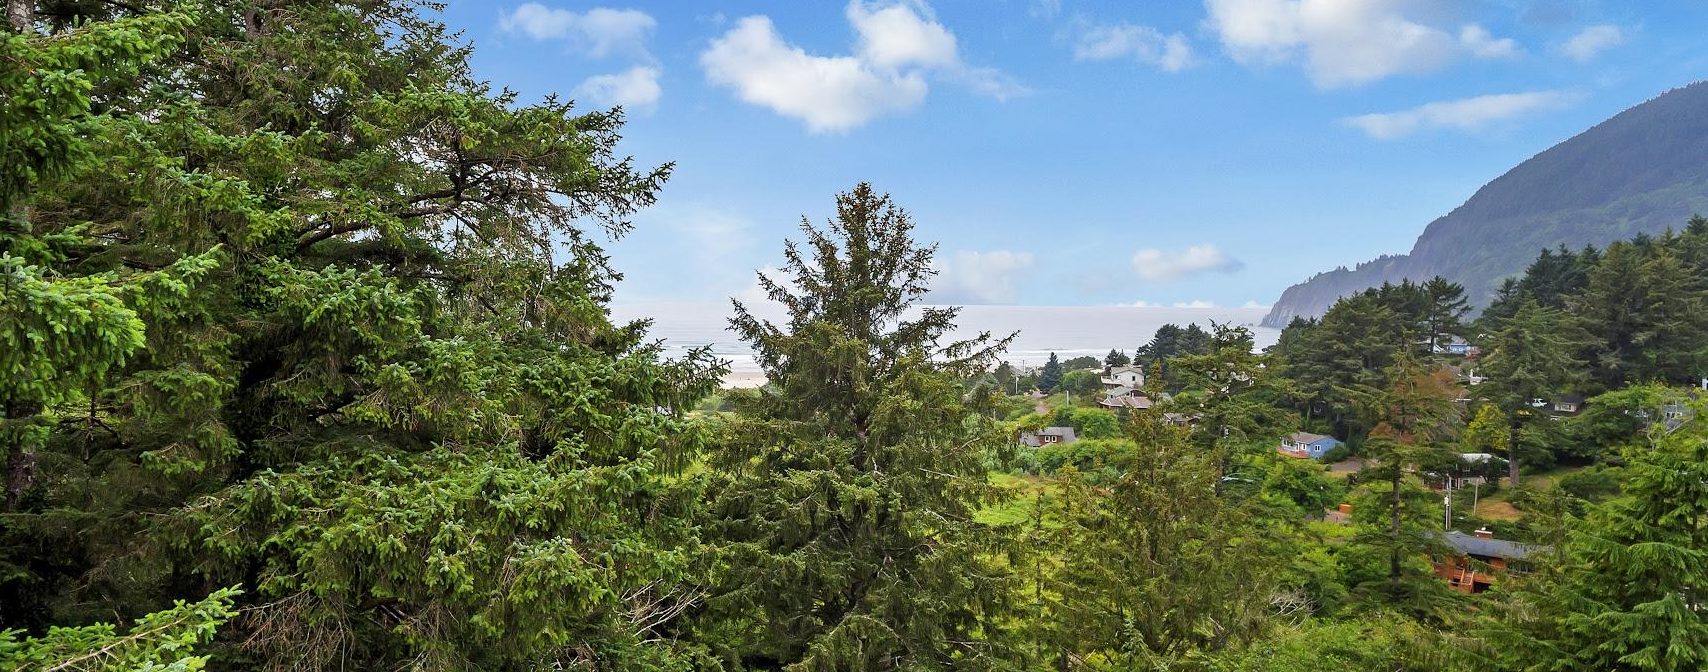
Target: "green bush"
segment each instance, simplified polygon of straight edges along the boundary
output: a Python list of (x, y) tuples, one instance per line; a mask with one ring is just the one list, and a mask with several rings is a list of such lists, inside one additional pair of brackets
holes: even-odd
[(1558, 480), (1558, 487), (1564, 492), (1574, 497), (1592, 502), (1599, 502), (1619, 493), (1620, 487), (1617, 470), (1598, 466), (1568, 474)]
[(1319, 461), (1323, 463), (1333, 463), (1345, 460), (1351, 457), (1351, 449), (1349, 445), (1345, 443), (1340, 443), (1323, 454)]
[(1051, 444), (1038, 449), (1036, 455), (1038, 473), (1052, 474), (1069, 465), (1090, 476), (1099, 474), (1107, 468), (1119, 469), (1136, 451), (1136, 446), (1131, 441), (1116, 439), (1083, 439), (1070, 443)]

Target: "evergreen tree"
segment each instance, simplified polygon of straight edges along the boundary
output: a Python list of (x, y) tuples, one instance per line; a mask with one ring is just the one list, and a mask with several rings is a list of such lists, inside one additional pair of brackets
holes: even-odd
[(1652, 380), (1687, 383), (1708, 369), (1708, 347), (1700, 337), (1708, 325), (1708, 292), (1699, 273), (1691, 271), (1672, 249), (1680, 240), (1668, 234), (1646, 249), (1630, 243), (1618, 243), (1610, 247), (1591, 272), (1589, 284), (1579, 300), (1573, 302), (1573, 311), (1592, 339), (1590, 356), (1599, 382), (1612, 389), (1628, 383)]
[(1078, 669), (1074, 661), (1102, 660), (1113, 669), (1162, 669), (1186, 656), (1241, 646), (1264, 632), (1272, 617), (1272, 601), (1280, 590), (1289, 548), (1279, 526), (1262, 525), (1250, 507), (1217, 495), (1219, 476), (1214, 457), (1189, 445), (1185, 432), (1145, 413), (1135, 417), (1128, 430), (1139, 450), (1116, 481), (1102, 487), (1073, 472), (1062, 478), (1060, 495), (1045, 512), (1058, 523), (1044, 532), (1049, 548), (1061, 549), (1060, 566), (1043, 578), (1033, 598), (1037, 610), (1031, 668)]
[(1662, 436), (1655, 444), (1630, 450), (1622, 496), (1592, 508), (1585, 518), (1572, 521), (1564, 545), (1543, 557), (1541, 569), (1534, 579), (1520, 584), (1510, 607), (1493, 613), (1488, 621), (1498, 656), (1514, 670), (1638, 670), (1666, 672), (1703, 669), (1708, 663), (1708, 616), (1702, 601), (1708, 592), (1708, 432), (1699, 420), (1681, 431)]
[(999, 531), (974, 522), (972, 512), (997, 494), (985, 479), (983, 456), (1013, 441), (964, 402), (960, 380), (986, 367), (1009, 339), (977, 338), (946, 343), (957, 309), (925, 308), (911, 320), (906, 313), (928, 291), (934, 247), (915, 245), (909, 215), (865, 183), (837, 197), (837, 215), (822, 230), (803, 222), (805, 248), (791, 242), (785, 249), (790, 286), (761, 274), (760, 283), (789, 313), (782, 325), (759, 319), (737, 301), (732, 326), (753, 347), (770, 383), (752, 402), (741, 406), (712, 462), (719, 470), (711, 493), (713, 528), (727, 546), (726, 573), (709, 598), (703, 629), (727, 656), (745, 667), (765, 669), (988, 669), (996, 661), (1009, 585), (995, 554), (1003, 548)]
[[(0, 378), (12, 429), (26, 425), (34, 469), (16, 469), (0, 539), (0, 627), (136, 619), (175, 599), (239, 583), (244, 616), (221, 629), (222, 646), (248, 641), (241, 658), (251, 667), (413, 669), (688, 666), (696, 653), (666, 633), (710, 569), (690, 522), (697, 497), (676, 478), (702, 440), (684, 413), (720, 376), (707, 354), (665, 363), (640, 324), (612, 325), (606, 310), (615, 276), (593, 236), (626, 232), (628, 216), (653, 201), (670, 167), (642, 168), (615, 153), (623, 118), (615, 111), (583, 112), (555, 99), (525, 104), (474, 79), (468, 57), (426, 5), (405, 1), (195, 2), (193, 13), (155, 13), (150, 3), (55, 3), (50, 37), (6, 35), (0, 131), (6, 137), (5, 303), (33, 313), (0, 329)], [(19, 367), (11, 343), (29, 342), (60, 353)], [(13, 93), (35, 89), (42, 96), (15, 106)]]
[(1525, 430), (1537, 422), (1547, 422), (1546, 412), (1535, 405), (1535, 400), (1549, 401), (1568, 392), (1581, 375), (1582, 367), (1572, 354), (1584, 339), (1560, 310), (1543, 307), (1533, 300), (1527, 300), (1493, 337), (1481, 370), (1489, 379), (1478, 387), (1509, 421), (1507, 454), (1510, 486), (1518, 485), (1521, 460), (1520, 444)]
[(1053, 351), (1039, 374), (1037, 386), (1039, 390), (1047, 394), (1053, 392), (1060, 384), (1064, 375), (1063, 367)]
[(1193, 322), (1182, 332), (1179, 339), (1178, 350), (1169, 356), (1188, 355), (1198, 355), (1207, 354), (1213, 347), (1211, 332)]
[(1017, 384), (1017, 377), (1013, 368), (1008, 361), (1003, 361), (993, 370), (993, 377), (998, 386), (1007, 394), (1011, 395), (1020, 393)]
[[(1260, 357), (1253, 353), (1253, 336), (1248, 328), (1213, 323), (1210, 349), (1204, 354), (1175, 357), (1174, 375), (1180, 382), (1179, 391), (1167, 405), (1168, 409), (1197, 418), (1190, 435), (1193, 442), (1213, 458), (1218, 478), (1230, 476), (1258, 458), (1266, 460), (1273, 455), (1273, 448), (1267, 441), (1295, 426), (1297, 417), (1286, 411), (1286, 393), (1276, 385)], [(1252, 473), (1234, 477), (1244, 482), (1254, 482), (1261, 477)]]
[(1519, 277), (1506, 277), (1498, 286), (1489, 304), (1477, 318), (1476, 322), (1481, 330), (1489, 332), (1496, 331), (1502, 326), (1502, 321), (1511, 317), (1522, 304), (1525, 296)]
[(1184, 337), (1185, 331), (1176, 325), (1169, 323), (1161, 326), (1154, 333), (1152, 339), (1135, 350), (1134, 362), (1157, 363), (1179, 354), (1183, 351), (1182, 341)]
[(1104, 363), (1106, 369), (1128, 366), (1132, 360), (1123, 352), (1113, 349), (1109, 353), (1105, 358)]
[(1438, 345), (1439, 337), (1445, 334), (1451, 334), (1459, 330), (1462, 319), (1469, 310), (1469, 304), (1462, 286), (1439, 277), (1435, 277), (1423, 284), (1422, 289), (1427, 297), (1425, 320), (1429, 343), (1432, 349)]
[(1326, 312), (1318, 323), (1302, 322), (1290, 327), (1296, 334), (1285, 334), (1277, 350), (1280, 372), (1302, 396), (1308, 416), (1324, 416), (1335, 425), (1335, 433), (1350, 439), (1368, 431), (1377, 420), (1366, 411), (1373, 407), (1359, 402), (1385, 388), (1388, 384), (1385, 373), (1399, 355), (1417, 349), (1418, 332), (1408, 330), (1408, 322), (1387, 305), (1375, 289), (1341, 299)]
[(1440, 548), (1438, 511), (1433, 494), (1417, 483), (1415, 473), (1448, 465), (1455, 459), (1442, 445), (1456, 434), (1460, 421), (1455, 403), (1459, 391), (1451, 375), (1443, 369), (1429, 370), (1408, 354), (1402, 354), (1388, 373), (1393, 385), (1371, 400), (1381, 421), (1372, 430), (1365, 451), (1375, 458), (1375, 464), (1360, 475), (1385, 485), (1385, 493), (1372, 488), (1355, 509), (1358, 533), (1354, 545), (1383, 556), (1385, 572), (1366, 578), (1358, 588), (1385, 606), (1424, 615), (1437, 608), (1447, 596), (1445, 588), (1421, 559)]
[(231, 606), (237, 590), (228, 587), (192, 604), (180, 600), (172, 608), (142, 617), (121, 635), (109, 624), (53, 628), (40, 638), (22, 637), (18, 630), (0, 631), (0, 665), (9, 670), (158, 670), (173, 672), (194, 672), (205, 668), (208, 657), (197, 653), (213, 637), (217, 627), (235, 615)]

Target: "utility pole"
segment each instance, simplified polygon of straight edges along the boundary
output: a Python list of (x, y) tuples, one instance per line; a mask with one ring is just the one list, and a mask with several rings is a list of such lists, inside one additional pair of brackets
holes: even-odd
[(1446, 477), (1446, 485), (1444, 499), (1444, 531), (1451, 531), (1452, 509), (1452, 497), (1453, 475), (1449, 472)]

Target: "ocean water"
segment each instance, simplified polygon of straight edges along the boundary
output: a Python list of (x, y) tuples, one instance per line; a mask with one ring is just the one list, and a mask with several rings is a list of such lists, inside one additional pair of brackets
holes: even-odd
[[(970, 337), (984, 330), (998, 335), (1019, 332), (1003, 358), (1017, 366), (1041, 366), (1053, 352), (1063, 359), (1086, 355), (1102, 358), (1112, 348), (1129, 352), (1149, 341), (1157, 328), (1169, 322), (1183, 327), (1193, 322), (1208, 328), (1212, 321), (1250, 327), (1259, 350), (1273, 344), (1279, 335), (1276, 329), (1257, 326), (1266, 312), (1266, 308), (1199, 308), (1095, 306), (964, 306), (957, 320), (956, 337)], [(728, 303), (650, 302), (613, 305), (612, 314), (619, 323), (641, 318), (652, 319), (651, 336), (662, 339), (670, 356), (676, 356), (690, 348), (710, 345), (714, 354), (730, 362), (732, 378), (750, 378), (759, 372), (750, 348), (729, 331), (727, 321), (732, 312)], [(780, 321), (781, 308), (764, 304), (754, 307), (759, 316)]]

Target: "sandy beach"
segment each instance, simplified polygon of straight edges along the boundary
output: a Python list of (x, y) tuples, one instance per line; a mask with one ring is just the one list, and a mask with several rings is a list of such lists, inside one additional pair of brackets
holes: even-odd
[(723, 378), (723, 388), (755, 388), (763, 386), (766, 381), (764, 374), (756, 371), (732, 371)]

